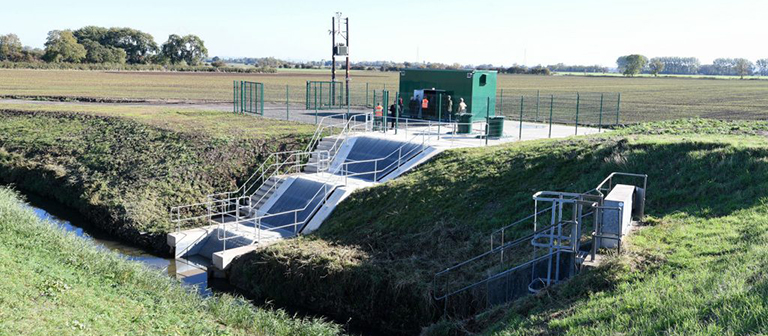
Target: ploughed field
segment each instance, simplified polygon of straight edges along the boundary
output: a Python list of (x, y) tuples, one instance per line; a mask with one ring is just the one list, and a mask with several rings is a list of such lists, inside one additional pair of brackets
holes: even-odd
[[(275, 74), (184, 73), (156, 72), (65, 71), (49, 70), (0, 70), (0, 97), (22, 97), (26, 98), (125, 101), (231, 102), (233, 81), (244, 80), (265, 83), (265, 101), (283, 104), (286, 100), (286, 85), (291, 104), (304, 104), (307, 81), (326, 81), (330, 79), (329, 71), (309, 70), (281, 71)], [(558, 76), (500, 75), (498, 88), (504, 90), (505, 99), (524, 94), (527, 99), (535, 99), (538, 90), (545, 100), (549, 94), (562, 95), (579, 93), (621, 92), (621, 123), (630, 123), (691, 117), (737, 120), (762, 120), (768, 117), (768, 80), (750, 80), (672, 77), (664, 78), (627, 78), (612, 76)], [(398, 88), (398, 72), (352, 71), (351, 93), (353, 102), (365, 102), (367, 82), (368, 98), (373, 99), (371, 90), (392, 89)], [(338, 75), (343, 78), (343, 72), (339, 70)]]

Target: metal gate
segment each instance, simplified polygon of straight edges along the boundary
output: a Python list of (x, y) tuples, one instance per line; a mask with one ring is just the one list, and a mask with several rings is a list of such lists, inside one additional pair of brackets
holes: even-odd
[(263, 115), (264, 109), (264, 85), (261, 83), (245, 81), (234, 81), (233, 86), (233, 113), (249, 113)]
[(306, 110), (318, 110), (337, 109), (348, 105), (348, 101), (344, 98), (348, 96), (345, 91), (344, 82), (316, 81), (307, 81), (306, 88)]

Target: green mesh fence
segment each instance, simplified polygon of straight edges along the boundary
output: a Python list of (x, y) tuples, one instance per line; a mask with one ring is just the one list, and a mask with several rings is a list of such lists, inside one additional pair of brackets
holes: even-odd
[(497, 97), (496, 114), (505, 116), (507, 120), (521, 120), (531, 122), (535, 122), (574, 125), (581, 125), (601, 128), (606, 126), (611, 127), (620, 124), (620, 93), (575, 93), (573, 94), (543, 95), (539, 94), (525, 95), (506, 95)]

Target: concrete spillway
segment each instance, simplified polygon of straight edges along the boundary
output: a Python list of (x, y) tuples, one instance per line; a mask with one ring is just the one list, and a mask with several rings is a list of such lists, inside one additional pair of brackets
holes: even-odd
[(411, 159), (419, 153), (422, 145), (416, 143), (388, 140), (380, 138), (370, 137), (358, 137), (354, 143), (346, 156), (342, 162), (346, 163), (343, 167), (337, 174), (342, 175), (347, 172), (352, 176), (367, 181), (377, 181), (398, 168), (400, 163), (405, 162)]
[[(313, 215), (324, 198), (336, 188), (335, 184), (316, 181), (299, 177), (294, 179), (290, 182), (286, 182), (287, 187), (274, 195), (265, 205), (266, 211), (260, 211), (261, 225), (272, 228), (278, 228), (298, 222), (305, 223)], [(290, 236), (294, 235), (303, 229), (303, 224), (302, 227), (277, 229)]]
[(413, 160), (430, 152), (422, 143), (386, 139), (381, 136), (363, 136), (350, 136), (340, 149), (327, 171), (302, 173), (273, 178), (279, 180), (278, 187), (250, 207), (231, 212), (218, 218), (220, 224), (169, 234), (168, 243), (175, 248), (177, 257), (195, 258), (200, 257), (210, 260), (217, 269), (224, 269), (234, 257), (251, 250), (257, 246), (288, 238), (317, 229), (341, 201), (357, 190), (395, 177), (426, 159)]

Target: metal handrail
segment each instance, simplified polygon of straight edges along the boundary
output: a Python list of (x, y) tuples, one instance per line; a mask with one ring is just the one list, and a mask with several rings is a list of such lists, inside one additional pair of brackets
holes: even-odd
[[(323, 191), (322, 200), (312, 209), (312, 214), (325, 204), (330, 194), (334, 192), (340, 185), (345, 185), (346, 180), (349, 176), (349, 169), (344, 169), (346, 162), (334, 168), (330, 164), (327, 170), (330, 174), (322, 181), (323, 185), (312, 197), (308, 198), (307, 204), (300, 208), (285, 211), (278, 213), (269, 213), (262, 215), (258, 215), (223, 224), (228, 225), (238, 224), (241, 222), (253, 222), (253, 226), (255, 231), (256, 239), (253, 243), (258, 243), (261, 239), (261, 233), (273, 231), (292, 226), (298, 235), (298, 228), (306, 224), (311, 217), (308, 215), (306, 219), (298, 220), (298, 214), (308, 210), (313, 201), (319, 197)], [(295, 219), (293, 223), (284, 225), (277, 227), (270, 227), (264, 228), (262, 221), (265, 219), (293, 214)], [(337, 139), (334, 144), (333, 149), (340, 140), (339, 149), (347, 141), (348, 137), (344, 136)], [(388, 158), (396, 153), (402, 154), (402, 148), (409, 143), (405, 143), (384, 158)], [(416, 147), (410, 150), (406, 155), (408, 155), (417, 149), (423, 149), (426, 142), (424, 139), (423, 142)], [(329, 155), (329, 161), (332, 162), (339, 154), (337, 149), (332, 157)], [(356, 175), (369, 174), (377, 172), (377, 167), (374, 170), (355, 174)], [(359, 163), (363, 161), (379, 161), (383, 159), (371, 159), (352, 163)], [(397, 164), (402, 164), (402, 160), (398, 160)], [(393, 165), (391, 164), (384, 169), (388, 169)], [(335, 181), (342, 182), (339, 186)], [(327, 187), (333, 182), (333, 187)], [(344, 129), (348, 132), (351, 128)], [(341, 171), (341, 176), (336, 175)]]
[[(583, 193), (576, 193), (541, 191), (533, 195), (534, 199), (544, 201), (561, 202), (563, 201), (581, 203), (589, 206), (595, 209), (579, 216), (578, 223), (585, 218), (594, 215), (598, 218), (603, 210), (610, 210), (617, 211), (619, 218), (623, 218), (623, 207), (607, 207), (603, 205), (604, 191), (609, 190), (612, 183), (612, 178), (618, 176), (643, 177), (643, 190), (647, 188), (647, 175), (618, 172), (613, 172), (607, 177), (595, 188)], [(504, 232), (509, 228), (531, 219), (543, 213), (554, 210), (554, 208), (548, 207), (531, 215), (491, 232), (491, 249), (483, 253), (435, 273), (432, 286), (437, 286), (437, 278), (445, 275), (493, 254), (498, 253), (530, 240), (535, 239), (539, 233), (550, 230), (556, 226), (569, 223), (575, 223), (572, 221), (560, 221), (556, 224), (539, 229), (535, 229), (533, 233), (505, 244), (503, 235), (500, 247), (494, 247), (494, 239), (496, 234)], [(449, 297), (465, 291), (531, 264), (547, 258), (557, 253), (561, 253), (560, 249), (555, 248), (548, 254), (530, 260), (520, 265), (515, 266), (503, 271), (489, 276), (484, 279), (440, 296), (434, 291), (433, 297), (436, 301), (445, 300)], [(593, 239), (591, 253), (594, 261), (599, 239), (615, 239), (619, 241), (617, 248), (621, 249), (621, 238), (624, 234), (623, 228), (619, 228), (619, 233), (615, 236), (607, 236), (602, 233), (602, 219), (596, 218), (595, 228), (592, 233)], [(581, 236), (581, 229), (577, 229), (576, 237), (572, 238), (578, 241)], [(568, 197), (567, 198), (551, 197), (555, 195)], [(558, 234), (557, 239), (565, 237)], [(607, 190), (605, 187), (607, 182), (609, 186)], [(642, 199), (645, 200), (645, 192)], [(594, 192), (598, 195), (590, 194)]]
[[(435, 273), (433, 283), (437, 284), (437, 278), (449, 273), (455, 271), (484, 258), (511, 248), (531, 240), (541, 233), (562, 225), (572, 224), (572, 221), (560, 221), (560, 222), (541, 228), (527, 235), (483, 253), (447, 268), (439, 272)], [(499, 274), (494, 274), (485, 279), (481, 280), (454, 292), (440, 296), (432, 295), (436, 301), (446, 298), (448, 296), (454, 295), (471, 287), (479, 283), (480, 283), (488, 280)], [(520, 265), (512, 267), (517, 269)], [(507, 270), (501, 273), (510, 271)]]
[[(280, 169), (290, 162), (295, 163), (293, 166), (301, 168), (307, 164), (299, 164), (290, 160), (303, 156), (310, 156), (313, 152), (301, 151), (284, 151), (286, 152), (272, 153), (257, 170), (241, 187), (234, 191), (220, 193), (208, 195), (208, 201), (204, 202), (173, 207), (171, 209), (171, 222), (176, 224), (177, 231), (179, 231), (182, 222), (198, 220), (208, 217), (209, 221), (214, 216), (222, 215), (232, 212), (227, 210), (220, 212), (214, 213), (210, 211), (211, 208), (221, 204), (227, 204), (231, 205), (234, 200), (244, 196), (250, 196), (247, 192), (253, 188), (248, 184), (256, 177), (255, 181), (262, 181), (262, 184), (269, 179), (276, 176)], [(336, 127), (341, 124), (345, 125), (341, 132), (346, 139), (351, 129), (358, 129), (360, 125), (349, 126), (353, 123), (358, 123), (357, 118), (361, 116), (365, 117), (364, 125), (367, 132), (371, 120), (370, 113), (352, 114), (349, 119), (345, 117), (343, 123), (338, 123), (330, 125), (322, 125), (327, 120), (332, 120), (340, 116), (347, 116), (344, 114), (338, 114), (324, 117), (317, 128), (313, 137), (308, 146), (310, 148), (315, 145), (319, 136), (323, 134), (325, 129)], [(202, 207), (206, 206), (209, 210), (207, 214), (203, 215), (181, 218), (181, 208), (189, 209), (193, 207)], [(287, 154), (289, 156), (280, 163), (270, 163), (270, 159)], [(264, 177), (273, 167), (278, 167), (265, 179)], [(331, 159), (329, 154), (329, 160), (333, 160), (335, 156)], [(242, 193), (240, 196), (232, 196)]]
[[(414, 154), (419, 153), (425, 149), (428, 141), (436, 135), (431, 134), (432, 126), (432, 121), (426, 121), (428, 126), (427, 133), (424, 133), (415, 135), (400, 146), (388, 155), (384, 157), (374, 159), (358, 160), (351, 161), (347, 160), (341, 164), (345, 169), (343, 170), (344, 176), (349, 177), (374, 174), (374, 181), (377, 181), (385, 176), (377, 176), (377, 173), (383, 173), (390, 169), (394, 164), (397, 169), (404, 163), (402, 159)], [(349, 166), (356, 164), (370, 163), (374, 162), (374, 170), (349, 174)], [(384, 161), (389, 159), (398, 152), (398, 160), (393, 162), (386, 166), (380, 169), (378, 167), (378, 162)], [(407, 153), (403, 154), (401, 150), (405, 147), (413, 144), (412, 140), (417, 138), (422, 137), (422, 142), (417, 144), (414, 148), (410, 149)]]

